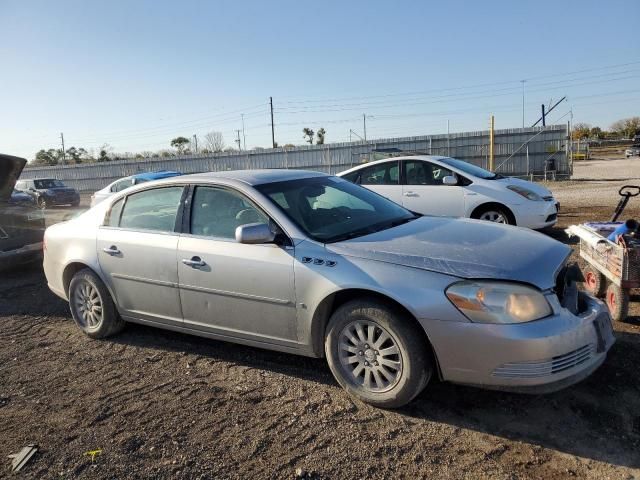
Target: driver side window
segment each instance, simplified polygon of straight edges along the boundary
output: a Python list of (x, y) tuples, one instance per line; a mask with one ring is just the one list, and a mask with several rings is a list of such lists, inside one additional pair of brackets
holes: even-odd
[(195, 191), (192, 204), (191, 215), (191, 227), (190, 232), (195, 235), (235, 240), (235, 231), (238, 226), (254, 223), (262, 223), (269, 224), (269, 218), (248, 199), (242, 195), (236, 192), (215, 187), (198, 186)]

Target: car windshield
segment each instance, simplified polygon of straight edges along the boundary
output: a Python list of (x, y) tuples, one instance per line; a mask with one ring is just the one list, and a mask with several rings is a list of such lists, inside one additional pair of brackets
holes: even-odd
[(63, 187), (64, 185), (61, 181), (54, 179), (44, 179), (40, 180), (34, 180), (34, 182), (36, 189), (46, 189), (59, 187)]
[(494, 179), (504, 178), (502, 175), (494, 173), (464, 161), (452, 158), (440, 158), (439, 161), (446, 164), (458, 169), (464, 172), (479, 178), (491, 180)]
[(327, 176), (278, 182), (260, 185), (255, 188), (272, 200), (275, 205), (282, 211), (303, 231), (312, 239), (325, 243), (331, 243), (358, 237), (393, 227), (417, 218), (415, 214), (369, 190), (339, 178)]

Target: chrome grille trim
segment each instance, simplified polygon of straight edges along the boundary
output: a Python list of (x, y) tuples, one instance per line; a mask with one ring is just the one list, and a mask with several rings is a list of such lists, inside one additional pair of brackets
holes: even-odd
[(596, 352), (596, 344), (588, 344), (571, 352), (548, 359), (539, 361), (506, 363), (494, 369), (492, 375), (497, 377), (508, 378), (537, 378), (556, 374), (582, 364), (592, 358)]

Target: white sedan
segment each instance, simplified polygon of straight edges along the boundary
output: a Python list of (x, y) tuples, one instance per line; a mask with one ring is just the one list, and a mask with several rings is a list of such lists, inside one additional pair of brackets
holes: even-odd
[(472, 218), (537, 229), (542, 229), (556, 224), (559, 204), (548, 189), (538, 184), (493, 173), (464, 161), (448, 157), (423, 155), (425, 156), (396, 157), (363, 164), (338, 174), (342, 178), (370, 189), (386, 197), (412, 211), (427, 215)]

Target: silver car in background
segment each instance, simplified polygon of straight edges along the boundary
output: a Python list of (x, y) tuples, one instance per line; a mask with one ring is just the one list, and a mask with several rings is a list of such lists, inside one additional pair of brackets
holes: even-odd
[(552, 392), (585, 378), (603, 362), (614, 340), (608, 312), (601, 301), (577, 291), (567, 260), (571, 250), (559, 242), (529, 230), (473, 220), (419, 216), (369, 190), (336, 177), (308, 171), (266, 170), (188, 175), (134, 187), (117, 194), (75, 219), (46, 229), (44, 268), (50, 289), (69, 302), (74, 321), (92, 339), (116, 334), (129, 321), (202, 336), (313, 357), (325, 357), (336, 379), (353, 396), (374, 405), (389, 408), (402, 406), (419, 394), (431, 378), (489, 388), (530, 392)]

